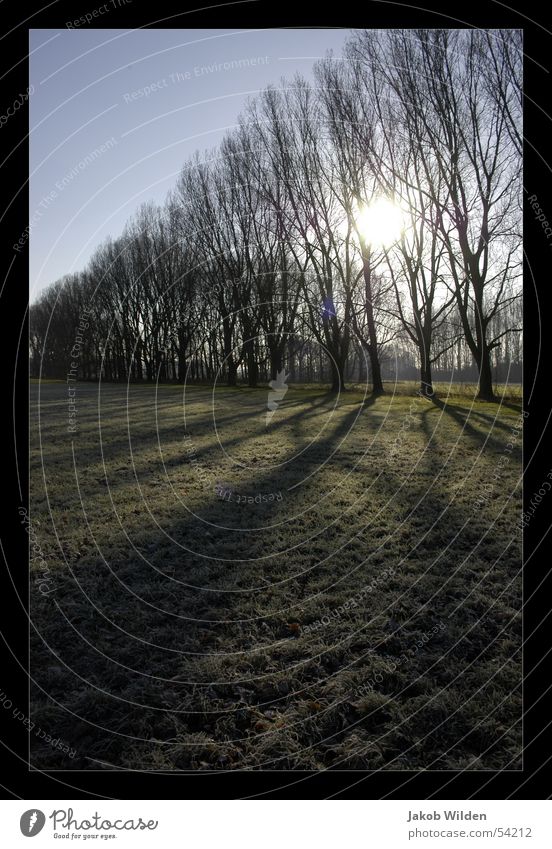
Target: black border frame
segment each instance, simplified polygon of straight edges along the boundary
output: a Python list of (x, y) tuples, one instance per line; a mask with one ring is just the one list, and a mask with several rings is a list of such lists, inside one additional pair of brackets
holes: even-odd
[[(551, 690), (541, 661), (552, 647), (551, 630), (546, 628), (552, 596), (547, 513), (550, 505), (545, 502), (524, 532), (524, 673), (524, 770), (493, 772), (338, 772), (307, 773), (261, 772), (197, 773), (66, 772), (44, 773), (27, 769), (27, 732), (0, 710), (1, 738), (18, 755), (0, 747), (2, 797), (39, 799), (112, 797), (129, 799), (178, 798), (241, 798), (253, 795), (262, 798), (385, 798), (412, 799), (435, 798), (548, 798), (547, 777), (552, 760)], [(474, 10), (464, 3), (457, 9), (444, 7), (438, 0), (425, 0), (423, 9), (396, 2), (372, 0), (360, 6), (340, 3), (336, 15), (282, 1), (275, 8), (265, 0), (246, 0), (200, 9), (176, 10), (162, 0), (152, 4), (127, 0), (127, 4), (109, 12), (109, 28), (233, 28), (282, 27), (305, 28), (331, 26), (383, 28), (403, 27), (511, 27), (524, 29), (525, 65), (525, 139), (524, 184), (525, 282), (524, 410), (530, 412), (524, 427), (524, 490), (526, 502), (552, 466), (551, 453), (546, 453), (551, 403), (545, 349), (546, 319), (544, 295), (552, 248), (525, 199), (535, 193), (552, 220), (552, 169), (546, 160), (550, 123), (546, 101), (551, 85), (547, 68), (552, 51), (552, 35), (543, 5), (527, 1), (519, 11), (494, 0), (482, 0)], [(3, 488), (10, 498), (2, 513), (1, 547), (4, 615), (0, 621), (0, 688), (24, 711), (29, 687), (25, 670), (28, 654), (28, 624), (24, 608), (27, 598), (27, 537), (16, 510), (27, 505), (28, 434), (28, 372), (26, 351), (28, 292), (28, 253), (15, 253), (12, 247), (28, 222), (28, 112), (25, 107), (0, 130), (2, 187), (3, 238), (1, 288), (3, 326), (0, 342), (4, 348), (2, 361), (9, 375), (3, 394), (6, 429)], [(4, 94), (1, 102), (9, 105), (28, 84), (28, 28), (59, 28), (93, 8), (91, 2), (57, 0), (43, 9), (3, 0), (0, 38)]]

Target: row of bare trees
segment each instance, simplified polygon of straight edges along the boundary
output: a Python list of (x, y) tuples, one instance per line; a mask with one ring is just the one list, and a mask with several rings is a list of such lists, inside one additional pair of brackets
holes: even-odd
[[(432, 394), (435, 369), (477, 367), (480, 398), (493, 399), (493, 365), (519, 364), (521, 321), (521, 34), (517, 31), (390, 30), (356, 32), (339, 60), (330, 56), (316, 64), (314, 85), (299, 77), (266, 90), (252, 101), (214, 155), (189, 161), (163, 207), (143, 205), (119, 238), (99, 246), (85, 270), (53, 285), (31, 306), (31, 367), (35, 375), (64, 377), (80, 315), (89, 309), (88, 327), (78, 356), (82, 379), (131, 380), (224, 380), (231, 386), (244, 379), (252, 387), (286, 369), (292, 379), (328, 381), (335, 392), (349, 380), (371, 379), (373, 392), (382, 393), (384, 375), (393, 373), (393, 363), (417, 364), (422, 392)], [(402, 232), (392, 241), (379, 243), (363, 225), (363, 212), (385, 197), (402, 212)]]

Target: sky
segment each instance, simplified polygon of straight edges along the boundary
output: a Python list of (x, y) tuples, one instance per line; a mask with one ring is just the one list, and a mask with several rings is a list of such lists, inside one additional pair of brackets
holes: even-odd
[(227, 129), (233, 127), (247, 100), (268, 85), (299, 72), (311, 80), (313, 63), (331, 49), (337, 58), (350, 31), (344, 29), (184, 30), (122, 30), (83, 28), (60, 30), (30, 30), (30, 299), (62, 275), (83, 269), (96, 246), (109, 235), (116, 237), (143, 201), (163, 202), (184, 164), (196, 150), (206, 154), (217, 146)]

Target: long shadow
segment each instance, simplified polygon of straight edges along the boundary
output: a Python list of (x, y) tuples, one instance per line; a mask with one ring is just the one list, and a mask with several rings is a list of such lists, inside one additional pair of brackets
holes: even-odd
[[(149, 722), (159, 735), (159, 719), (167, 709), (175, 711), (188, 686), (180, 682), (196, 678), (197, 655), (220, 651), (217, 630), (234, 632), (224, 637), (239, 654), (248, 648), (240, 622), (218, 625), (216, 620), (236, 620), (235, 607), (241, 600), (267, 591), (258, 578), (256, 588), (240, 587), (243, 562), (219, 564), (221, 553), (246, 560), (252, 555), (239, 527), (230, 532), (219, 527), (227, 522), (229, 504), (214, 498), (205, 507), (202, 518), (212, 524), (210, 532), (201, 531), (198, 537), (193, 518), (184, 513), (172, 523), (171, 536), (192, 544), (204, 555), (212, 551), (212, 562), (182, 548), (180, 563), (166, 557), (166, 549), (172, 544), (157, 530), (150, 531), (150, 546), (140, 546), (144, 556), (119, 550), (114, 563), (87, 561), (86, 568), (76, 567), (58, 578), (55, 597), (58, 615), (34, 609), (45, 644), (33, 639), (33, 673), (56, 704), (68, 703), (71, 709), (112, 730), (150, 716)], [(74, 740), (75, 724), (79, 725), (78, 737), (94, 755), (111, 756), (122, 750), (123, 741), (109, 732), (94, 732), (87, 723), (68, 723), (68, 716), (61, 715), (59, 721), (67, 737)], [(352, 410), (317, 449), (303, 452), (301, 473), (318, 462), (320, 453), (328, 453), (347, 432), (357, 412)], [(267, 641), (261, 626), (266, 617), (257, 615), (249, 627), (257, 640)], [(277, 501), (261, 507), (261, 517), (273, 519), (280, 509)], [(265, 475), (254, 481), (259, 492), (272, 486), (272, 476)], [(57, 664), (56, 678), (50, 679), (47, 670)], [(249, 571), (246, 584), (251, 584), (257, 570)], [(186, 711), (188, 728), (195, 722)], [(193, 662), (185, 659), (188, 651)], [(267, 610), (268, 619), (275, 613)]]
[[(434, 396), (431, 400), (434, 405), (453, 419), (456, 423), (466, 434), (480, 443), (482, 439), (482, 434), (470, 423), (464, 408), (446, 403)], [(504, 443), (497, 438), (492, 436), (490, 431), (484, 436), (483, 443), (483, 448), (487, 445), (499, 451), (504, 450)]]
[(501, 406), (514, 411), (519, 414), (522, 412), (523, 406), (522, 407), (523, 401), (522, 403), (521, 399), (519, 403), (515, 402), (508, 402), (504, 400), (501, 400), (500, 403)]
[(502, 430), (509, 431), (512, 425), (508, 422), (502, 421), (498, 418), (473, 410), (469, 410), (469, 417), (475, 419), (478, 424), (478, 418), (482, 420), (484, 424), (488, 424), (497, 429)]
[[(151, 472), (151, 466), (154, 461), (159, 474), (163, 474), (162, 465), (158, 465), (159, 455), (155, 461), (148, 460), (145, 465), (140, 462), (140, 439), (139, 430), (143, 424), (133, 421), (134, 403), (129, 409), (130, 425), (130, 444), (128, 435), (119, 439), (113, 439), (111, 433), (105, 427), (102, 432), (102, 443), (97, 442), (97, 463), (101, 462), (104, 455), (108, 460), (108, 465), (121, 466), (120, 471), (124, 471), (124, 463), (128, 464), (132, 453), (132, 464), (127, 467), (140, 481)], [(182, 424), (167, 426), (151, 423), (152, 427), (147, 439), (145, 451), (155, 449), (157, 456), (160, 443), (162, 449), (171, 435), (177, 433), (181, 436), (199, 430), (212, 431), (212, 422), (208, 415), (201, 420), (195, 419), (186, 432)], [(324, 407), (333, 396), (325, 392), (315, 401), (311, 401), (311, 408), (308, 413), (300, 409), (295, 413), (286, 413), (283, 406), (281, 412), (286, 414), (273, 420), (270, 425), (271, 431), (275, 433), (295, 420), (299, 422), (317, 415), (320, 408)], [(256, 408), (253, 413), (250, 409), (234, 410), (226, 415), (217, 416), (217, 427), (222, 430), (225, 424), (235, 425), (238, 420), (246, 421), (260, 414)], [(56, 454), (63, 460), (68, 457), (68, 442), (64, 441), (57, 450), (49, 443), (47, 425), (43, 424), (43, 442), (48, 442), (48, 460), (52, 460)], [(189, 463), (189, 452), (183, 449), (177, 457), (173, 456), (165, 462), (167, 467), (183, 467)], [(203, 447), (195, 446), (193, 452), (195, 460), (212, 459), (213, 445)], [(253, 434), (247, 437), (238, 430), (238, 434), (233, 438), (224, 437), (224, 448), (228, 448), (254, 438)], [(108, 486), (113, 493), (129, 484), (126, 479), (118, 481), (117, 476), (108, 472)], [(95, 413), (86, 423), (92, 427), (97, 419)], [(79, 451), (79, 443), (77, 440), (76, 448), (77, 458)], [(126, 420), (123, 428), (126, 433)]]
[[(282, 552), (305, 526), (303, 517), (285, 522), (290, 510), (303, 508), (300, 490), (289, 488), (329, 457), (354, 424), (359, 409), (352, 409), (318, 442), (304, 450), (298, 465), (288, 464), (281, 481), (287, 485), (285, 500), (244, 506), (208, 496), (199, 522), (176, 506), (165, 537), (159, 528), (145, 529), (139, 556), (129, 543), (118, 551), (109, 569), (102, 561), (79, 568), (60, 582), (56, 597), (61, 614), (42, 618), (47, 638), (65, 662), (90, 684), (67, 672), (50, 681), (46, 673), (41, 676), (52, 695), (64, 703), (69, 692), (71, 707), (111, 729), (164, 741), (178, 734), (207, 733), (220, 740), (225, 738), (221, 723), (227, 701), (235, 714), (237, 693), (243, 704), (234, 724), (247, 738), (250, 712), (259, 703), (283, 698), (300, 683), (311, 689), (320, 675), (278, 672), (279, 682), (262, 683), (272, 661), (272, 643), (295, 638), (278, 609), (280, 603), (289, 608), (298, 600), (301, 586), (306, 593), (319, 542), (327, 536), (328, 527), (314, 528), (315, 534), (285, 555), (265, 556), (275, 543)], [(404, 470), (387, 463), (383, 472), (366, 487), (366, 499), (378, 501), (381, 515), (368, 524), (368, 533), (384, 520), (393, 536), (415, 511), (424, 512), (423, 524), (412, 531), (411, 549), (399, 572), (414, 561), (421, 566), (414, 583), (409, 576), (391, 611), (400, 624), (396, 631), (415, 632), (410, 620), (434, 622), (436, 616), (446, 616), (466, 590), (465, 575), (452, 573), (468, 546), (475, 546), (478, 532), (470, 528), (468, 510), (457, 506), (443, 510), (450, 497), (439, 476), (440, 464), (432, 450), (427, 410), (422, 415), (427, 450), (419, 456), (421, 467), (435, 481), (433, 486), (409, 482)], [(348, 550), (359, 546), (355, 543), (326, 558), (328, 584), (342, 578), (351, 584), (351, 594), (375, 575), (370, 555), (386, 548), (380, 532), (364, 564), (353, 567), (348, 561)], [(129, 741), (80, 723), (76, 729), (79, 740), (86, 740), (93, 757), (117, 763), (129, 749)], [(229, 660), (239, 681), (216, 684), (221, 666), (213, 666), (210, 678), (209, 655), (229, 652)], [(275, 472), (265, 471), (252, 478), (252, 492), (265, 493), (274, 491)], [(465, 533), (450, 551), (431, 563), (429, 554), (438, 535), (445, 552), (447, 542)], [(363, 414), (377, 399), (368, 398), (360, 415), (374, 434), (382, 424)], [(368, 643), (361, 641), (355, 651), (348, 647), (347, 666), (366, 652)], [(46, 650), (38, 650), (34, 662), (41, 653), (46, 657), (45, 671), (57, 662)], [(241, 525), (228, 530), (228, 519), (239, 510)], [(444, 632), (443, 650), (453, 643), (450, 632)], [(463, 430), (467, 422), (445, 409)], [(469, 438), (486, 443), (474, 427)], [(280, 529), (264, 528), (280, 519), (284, 522)], [(331, 460), (336, 467), (342, 463), (339, 450)], [(240, 622), (245, 600), (249, 616)], [(249, 664), (258, 655), (261, 648), (261, 665)], [(176, 557), (170, 537), (180, 543)], [(460, 664), (462, 655), (456, 652), (454, 662)], [(243, 664), (234, 657), (243, 651)], [(199, 694), (189, 701), (196, 687)], [(281, 589), (268, 587), (277, 582)]]
[[(243, 526), (228, 528), (229, 508), (235, 507), (211, 494), (198, 522), (183, 509), (179, 519), (174, 519), (166, 537), (160, 527), (151, 531), (149, 544), (141, 540), (140, 549), (142, 556), (131, 553), (128, 559), (121, 555), (110, 568), (99, 560), (93, 567), (88, 556), (86, 570), (80, 570), (77, 563), (74, 574), (89, 598), (80, 596), (85, 608), (97, 603), (97, 610), (123, 606), (116, 616), (108, 617), (95, 613), (86, 627), (96, 634), (107, 628), (120, 628), (121, 621), (138, 627), (129, 629), (133, 634), (139, 629), (144, 635), (155, 631), (155, 623), (164, 619), (165, 600), (174, 598), (176, 592), (185, 590), (183, 617), (189, 607), (196, 608), (195, 619), (201, 619), (209, 608), (213, 619), (213, 605), (220, 607), (223, 618), (228, 615), (228, 596), (223, 596), (230, 584), (235, 585), (239, 563), (249, 559), (248, 543), (236, 545), (235, 535), (244, 535)], [(352, 409), (324, 439), (302, 452), (300, 473), (293, 476), (294, 466), (288, 466), (284, 483), (291, 485), (317, 466), (348, 431), (357, 413)], [(272, 525), (280, 510), (279, 501), (251, 505), (260, 521), (245, 532), (254, 534), (269, 517)], [(177, 575), (171, 564), (164, 570), (165, 550), (172, 545), (171, 540), (177, 540), (181, 547), (182, 568)], [(265, 472), (254, 480), (255, 492), (263, 494), (275, 491), (274, 472)], [(64, 590), (73, 587), (72, 604), (79, 598), (80, 590), (70, 581), (62, 583)], [(145, 621), (139, 598), (143, 598), (159, 609), (149, 609)], [(61, 645), (74, 648), (75, 640), (66, 633)], [(222, 563), (220, 558), (228, 554), (238, 565)], [(167, 658), (155, 660), (159, 668), (165, 667)], [(120, 629), (118, 639), (121, 647), (126, 638)], [(213, 589), (214, 577), (223, 581), (217, 589)], [(125, 592), (125, 585), (130, 592), (137, 591), (138, 599)], [(199, 551), (196, 556), (186, 549), (195, 547)], [(184, 650), (188, 641), (182, 634), (183, 642), (180, 650)], [(155, 560), (154, 569), (148, 564), (148, 558)], [(132, 638), (127, 649), (132, 652)], [(86, 667), (85, 654), (80, 657)]]
[[(429, 425), (429, 408), (420, 416), (426, 445), (416, 458), (415, 468), (429, 479), (427, 484), (404, 486), (413, 473), (408, 464), (401, 472), (388, 468), (378, 479), (378, 489), (388, 495), (388, 502), (399, 514), (395, 531), (399, 533), (402, 524), (412, 523), (411, 548), (401, 562), (404, 573), (404, 586), (387, 610), (389, 616), (392, 612), (391, 638), (402, 637), (402, 647), (417, 627), (428, 628), (439, 618), (445, 623), (445, 630), (427, 650), (428, 681), (435, 681), (449, 700), (454, 695), (446, 732), (441, 728), (441, 741), (436, 754), (425, 741), (432, 760), (421, 764), (423, 768), (433, 767), (442, 760), (444, 769), (449, 765), (439, 754), (445, 745), (456, 751), (461, 758), (476, 757), (482, 735), (461, 707), (469, 703), (472, 711), (504, 714), (490, 732), (486, 730), (487, 742), (496, 738), (495, 746), (500, 745), (503, 733), (500, 723), (519, 722), (516, 705), (510, 707), (508, 699), (509, 687), (502, 694), (492, 678), (509, 661), (512, 641), (522, 644), (519, 623), (511, 613), (521, 602), (519, 546), (511, 548), (510, 524), (476, 526), (470, 503), (463, 505), (448, 484), (447, 469), (434, 449), (436, 436)], [(427, 721), (425, 707), (418, 707), (400, 727), (402, 739), (420, 740), (420, 730)], [(494, 664), (495, 672), (476, 677), (481, 664)], [(383, 645), (383, 651), (395, 656), (401, 652), (398, 646)], [(465, 667), (470, 673), (470, 685), (463, 682), (462, 671)], [(433, 720), (435, 706), (428, 699), (427, 714)], [(479, 435), (479, 443), (485, 445), (485, 436)], [(413, 563), (418, 572), (412, 577)], [(497, 539), (497, 527), (503, 530)]]

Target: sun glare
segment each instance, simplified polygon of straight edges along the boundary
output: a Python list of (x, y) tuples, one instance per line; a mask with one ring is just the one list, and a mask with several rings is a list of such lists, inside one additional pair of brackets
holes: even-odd
[(399, 238), (404, 227), (404, 222), (401, 210), (389, 200), (384, 198), (379, 198), (372, 203), (359, 209), (356, 215), (356, 221), (359, 232), (365, 241), (373, 246), (387, 247)]

